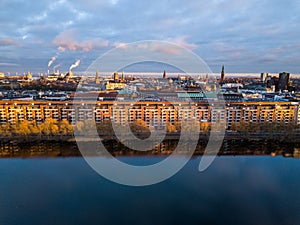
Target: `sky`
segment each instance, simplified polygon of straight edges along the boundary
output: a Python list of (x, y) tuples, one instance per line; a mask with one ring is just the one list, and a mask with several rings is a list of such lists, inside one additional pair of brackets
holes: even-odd
[[(70, 66), (80, 59), (80, 65), (72, 70), (76, 71), (84, 71), (97, 58), (115, 47), (121, 47), (128, 43), (146, 40), (155, 40), (173, 43), (188, 49), (203, 59), (209, 66), (213, 72), (220, 72), (223, 63), (227, 72), (242, 72), (257, 73), (264, 72), (277, 73), (283, 71), (300, 74), (300, 0), (212, 0), (208, 1), (198, 0), (146, 0), (135, 1), (129, 0), (61, 0), (57, 1), (43, 0), (0, 0), (0, 72), (23, 73), (29, 70), (35, 73), (47, 71), (49, 62), (53, 59), (50, 68), (51, 72), (54, 67), (66, 73)], [(176, 52), (169, 51), (168, 55), (176, 54)]]

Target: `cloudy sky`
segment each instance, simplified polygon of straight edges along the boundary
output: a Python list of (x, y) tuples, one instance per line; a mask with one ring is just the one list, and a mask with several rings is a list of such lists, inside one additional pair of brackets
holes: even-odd
[(57, 1), (41, 0), (0, 0), (0, 72), (18, 72), (22, 73), (28, 70), (35, 72), (46, 72), (50, 59), (54, 57), (50, 67), (52, 70), (54, 66), (63, 71), (67, 71), (71, 64), (80, 59), (81, 63), (74, 71), (84, 71), (88, 65), (100, 55), (115, 47), (121, 46), (126, 43), (144, 40), (163, 40), (178, 44), (189, 49), (201, 57), (211, 68), (213, 72), (219, 72), (223, 63), (227, 72), (273, 72), (288, 71), (292, 73), (300, 73), (300, 0), (212, 0), (208, 1), (198, 0), (153, 0), (149, 1), (117, 0), (63, 0)]

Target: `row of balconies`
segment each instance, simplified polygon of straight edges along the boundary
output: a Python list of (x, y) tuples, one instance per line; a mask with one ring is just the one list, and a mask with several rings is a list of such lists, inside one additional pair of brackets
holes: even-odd
[[(243, 110), (236, 109), (228, 109), (225, 117), (226, 110), (212, 110), (211, 115), (211, 121), (223, 120), (227, 117), (229, 121), (230, 120), (234, 120), (236, 121), (242, 119), (249, 120), (247, 119), (256, 120), (258, 115), (261, 120), (272, 120), (274, 115), (276, 120), (280, 120), (284, 119), (289, 120), (294, 119), (294, 111), (291, 111), (291, 109), (273, 109), (269, 107), (258, 110), (256, 109), (243, 108)], [(144, 109), (129, 109), (130, 120), (134, 120), (136, 118), (142, 118), (144, 114), (145, 114), (145, 117), (159, 117), (159, 116), (163, 119), (175, 119), (176, 117), (181, 118), (188, 118), (192, 116), (199, 118), (205, 118), (209, 119), (209, 109), (164, 109), (160, 111), (157, 109), (146, 109), (144, 113)], [(19, 118), (42, 118), (43, 112), (45, 117), (54, 117), (59, 119), (60, 114), (62, 119), (72, 117), (74, 117), (75, 113), (75, 109), (71, 108), (65, 109), (67, 108), (56, 109), (58, 108), (43, 108), (43, 110), (39, 108), (31, 108), (26, 110), (26, 108), (8, 108), (8, 114), (6, 109), (0, 109), (0, 119), (4, 120), (8, 117), (9, 119), (15, 117), (15, 115), (19, 115)], [(77, 111), (78, 111), (79, 119), (89, 118), (92, 119), (93, 117), (97, 119), (110, 118), (110, 109), (86, 109), (78, 108)], [(124, 109), (117, 109), (117, 110), (122, 118), (125, 118), (129, 116), (124, 112)], [(297, 112), (298, 116), (298, 120), (300, 123), (300, 110)], [(118, 117), (119, 115), (113, 112), (113, 117)], [(176, 116), (176, 110), (178, 113)]]

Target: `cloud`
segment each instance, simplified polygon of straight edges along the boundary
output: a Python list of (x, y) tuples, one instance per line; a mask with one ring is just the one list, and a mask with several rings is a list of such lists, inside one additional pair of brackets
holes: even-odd
[(166, 40), (182, 47), (186, 48), (190, 50), (194, 50), (198, 48), (198, 45), (197, 45), (193, 43), (188, 43), (187, 40), (187, 36), (180, 36), (182, 37), (178, 37), (173, 39), (168, 39)]
[(73, 30), (67, 30), (62, 32), (54, 39), (53, 44), (58, 47), (59, 50), (62, 51), (68, 50), (73, 51), (82, 51), (86, 52), (97, 49), (101, 49), (109, 46), (109, 41), (105, 40), (101, 38), (95, 38), (87, 40), (81, 41), (74, 40), (78, 35), (76, 30), (72, 29)]
[[(178, 47), (176, 48), (170, 48), (170, 46), (169, 45), (164, 47), (163, 45), (155, 43), (156, 42), (150, 43), (152, 42), (142, 43), (137, 43), (133, 42), (134, 46), (140, 49), (154, 52), (158, 52), (168, 54), (179, 54)], [(121, 42), (120, 42), (113, 43), (112, 47), (118, 48), (124, 50), (128, 50), (128, 51), (132, 50), (132, 46), (133, 47), (129, 41), (129, 43)]]
[(172, 45), (172, 47), (168, 45), (164, 46), (165, 45), (158, 44), (154, 42), (154, 43), (148, 46), (148, 48), (150, 51), (159, 52), (165, 54), (176, 55), (180, 54), (180, 50), (182, 50), (177, 46), (175, 44), (174, 48)]
[(19, 64), (13, 63), (0, 62), (0, 66), (9, 67), (16, 67), (21, 66)]
[[(56, 53), (57, 49), (61, 52), (66, 51), (61, 55), (60, 60), (73, 59), (83, 52), (92, 61), (96, 52), (92, 49), (106, 50), (112, 47), (124, 48), (126, 43), (144, 40), (162, 40), (174, 43), (187, 48), (200, 55), (205, 60), (209, 59), (213, 63), (219, 63), (219, 61), (229, 61), (233, 64), (246, 66), (245, 70), (256, 68), (257, 59), (274, 55), (278, 58), (277, 62), (267, 64), (266, 70), (280, 67), (280, 63), (284, 64), (284, 60), (293, 55), (297, 58), (299, 49), (287, 48), (281, 48), (281, 46), (291, 46), (299, 44), (300, 4), (297, 0), (284, 1), (276, 0), (251, 0), (247, 1), (233, 0), (224, 1), (220, 0), (207, 1), (153, 0), (150, 5), (148, 1), (112, 0), (60, 0), (56, 1), (50, 0), (36, 1), (33, 5), (31, 1), (17, 0), (0, 0), (1, 4), (0, 23), (0, 48), (12, 51), (6, 51), (3, 57), (10, 61), (17, 59), (25, 61), (29, 56), (37, 60), (30, 66), (38, 68), (37, 61), (42, 58), (46, 62)], [(172, 54), (181, 54), (174, 48), (159, 48), (154, 46), (143, 46), (153, 51)], [(293, 62), (294, 68), (299, 68), (297, 62)], [(22, 48), (11, 48), (14, 46), (22, 46)]]
[(9, 46), (21, 46), (21, 43), (16, 40), (12, 38), (1, 38), (0, 41), (0, 47)]
[[(167, 39), (167, 41), (169, 44), (164, 46), (162, 43), (157, 44), (156, 42), (150, 43), (151, 42), (145, 43), (137, 44), (137, 47), (142, 49), (147, 50), (154, 52), (159, 52), (165, 54), (177, 55), (180, 54), (180, 47), (183, 47), (188, 49), (191, 50), (198, 48), (198, 45), (191, 43), (189, 43), (185, 40), (188, 38), (184, 37), (177, 37), (179, 38)], [(124, 49), (124, 50), (129, 48), (130, 47), (129, 43), (123, 42), (116, 42), (111, 45), (114, 47)], [(172, 44), (174, 45), (172, 48)]]
[(113, 46), (116, 48), (120, 48), (125, 49), (129, 46), (127, 44), (129, 43), (121, 42), (115, 42), (114, 44), (113, 42)]
[[(163, 45), (163, 43), (156, 43), (156, 41), (151, 42), (150, 40), (149, 42), (143, 43), (138, 43), (134, 46), (140, 49), (150, 51), (152, 52), (156, 52), (169, 55), (176, 55), (180, 54), (180, 50), (181, 50), (179, 46), (174, 44), (173, 46), (172, 43), (169, 42), (169, 44)], [(132, 47), (129, 42), (128, 45), (126, 43), (123, 43), (115, 45), (116, 47), (121, 48), (125, 50), (130, 48)]]
[[(154, 52), (158, 52), (163, 54), (176, 55), (180, 54), (181, 50), (182, 50), (181, 47), (186, 48), (190, 50), (194, 50), (194, 49), (198, 48), (198, 45), (186, 42), (186, 37), (180, 37), (172, 39), (167, 39), (166, 43), (169, 43), (165, 45), (162, 43), (157, 43), (156, 41), (144, 43), (137, 44), (137, 47), (141, 49), (150, 51)], [(119, 48), (126, 49), (130, 47), (129, 43), (121, 42), (117, 42), (113, 44), (113, 46)]]
[(257, 60), (262, 63), (267, 63), (274, 62), (278, 61), (278, 58), (276, 56), (272, 55), (268, 55), (261, 57), (261, 59)]

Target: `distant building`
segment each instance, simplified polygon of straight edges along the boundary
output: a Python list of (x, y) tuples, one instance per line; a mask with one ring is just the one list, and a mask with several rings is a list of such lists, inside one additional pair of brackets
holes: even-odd
[(164, 79), (166, 79), (166, 71), (164, 69), (163, 78)]
[(137, 86), (135, 85), (128, 85), (124, 87), (125, 94), (126, 93), (131, 94), (135, 92), (137, 92)]
[(127, 84), (123, 82), (112, 82), (108, 81), (105, 86), (105, 89), (108, 90), (117, 90), (124, 89), (124, 88)]
[(224, 82), (225, 74), (225, 72), (224, 65), (222, 66), (221, 77), (221, 82)]
[(124, 71), (122, 71), (122, 75), (121, 80), (123, 83), (125, 80)]
[(287, 90), (288, 85), (290, 76), (290, 73), (283, 72), (279, 74), (278, 89), (279, 90)]
[(32, 79), (32, 75), (29, 70), (26, 76), (27, 79)]
[(261, 73), (260, 81), (263, 83), (265, 83), (267, 79), (268, 75), (268, 73)]
[(196, 101), (202, 101), (204, 98), (204, 94), (200, 92), (177, 92), (179, 93), (175, 93), (177, 94), (177, 98), (181, 100), (187, 99), (188, 100), (190, 99)]
[(51, 82), (56, 81), (58, 80), (59, 76), (55, 74), (51, 74), (53, 75), (48, 75), (46, 78), (46, 80)]
[(118, 72), (115, 72), (113, 76), (114, 81), (117, 82), (119, 80), (119, 76)]
[(216, 96), (218, 96), (218, 99), (223, 100), (227, 102), (233, 101), (234, 102), (238, 102), (243, 100), (243, 95), (240, 93), (226, 92), (224, 93), (220, 93)]
[(66, 77), (68, 77), (72, 78), (73, 77), (73, 73), (74, 72), (70, 71), (64, 76)]
[(0, 73), (0, 79), (5, 77), (5, 74), (1, 72)]
[(99, 74), (98, 70), (96, 70), (96, 74), (95, 81), (96, 84), (100, 84)]
[(267, 80), (267, 87), (272, 89), (274, 91), (279, 91), (279, 87), (278, 82), (279, 84), (279, 79), (276, 77), (268, 77)]

